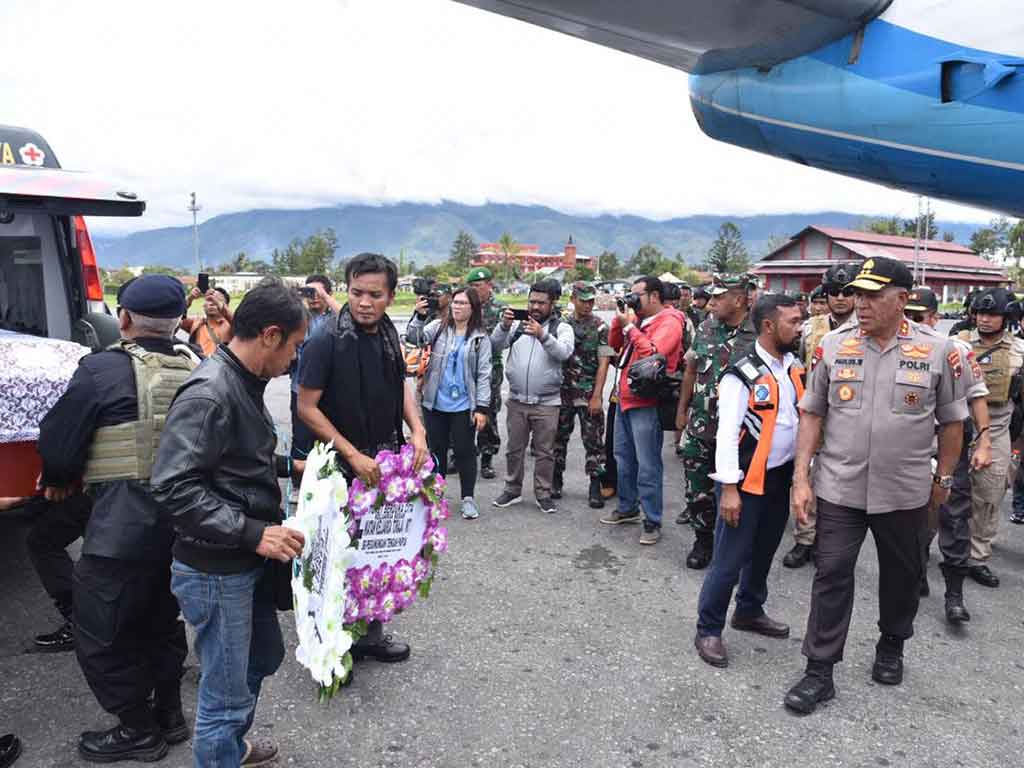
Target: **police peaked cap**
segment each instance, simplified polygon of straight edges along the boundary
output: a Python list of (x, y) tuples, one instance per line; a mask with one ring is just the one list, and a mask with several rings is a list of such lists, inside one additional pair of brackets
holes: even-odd
[(141, 275), (126, 285), (120, 293), (119, 304), (125, 310), (149, 317), (169, 319), (182, 316), (186, 309), (184, 285), (177, 278), (167, 275), (153, 275)]

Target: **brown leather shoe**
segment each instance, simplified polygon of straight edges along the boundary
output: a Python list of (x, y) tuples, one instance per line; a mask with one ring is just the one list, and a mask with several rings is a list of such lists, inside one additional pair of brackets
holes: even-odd
[(790, 633), (790, 627), (783, 623), (775, 621), (765, 614), (755, 618), (739, 617), (733, 614), (731, 625), (735, 630), (751, 632), (774, 638), (787, 638)]
[(728, 656), (727, 651), (721, 637), (713, 636), (700, 637), (699, 635), (695, 637), (694, 644), (701, 659), (709, 665), (720, 668), (724, 668), (728, 666)]

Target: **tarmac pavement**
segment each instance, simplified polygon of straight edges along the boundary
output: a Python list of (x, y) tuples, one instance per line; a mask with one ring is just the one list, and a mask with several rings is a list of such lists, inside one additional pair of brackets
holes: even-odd
[[(961, 631), (944, 623), (941, 579), (932, 556), (932, 596), (922, 600), (914, 638), (907, 644), (905, 684), (896, 688), (881, 687), (870, 680), (877, 616), (878, 569), (872, 542), (866, 542), (857, 571), (858, 593), (845, 661), (836, 668), (837, 698), (810, 717), (793, 716), (782, 707), (782, 696), (804, 669), (800, 646), (808, 611), (812, 566), (793, 571), (781, 567), (781, 556), (793, 542), (786, 536), (769, 579), (771, 615), (792, 625), (792, 637), (780, 641), (725, 629), (731, 667), (722, 671), (701, 663), (692, 645), (702, 573), (687, 570), (683, 562), (693, 534), (673, 522), (682, 504), (682, 467), (667, 442), (664, 538), (654, 547), (638, 546), (639, 526), (603, 527), (587, 504), (582, 450), (576, 440), (571, 449), (565, 492), (557, 515), (542, 514), (528, 489), (522, 505), (499, 511), (489, 504), (501, 491), (501, 480), (478, 481), (479, 520), (450, 519), (450, 546), (429, 599), (416, 603), (388, 628), (413, 646), (412, 659), (397, 665), (358, 663), (354, 682), (329, 706), (318, 705), (310, 677), (294, 660), (295, 637), (291, 614), (281, 614), (289, 655), (279, 673), (265, 684), (253, 734), (274, 738), (281, 747), (281, 766), (355, 766), (389, 768), (437, 766), (637, 768), (659, 766), (959, 766), (984, 768), (1019, 764), (1024, 743), (1020, 714), (1024, 709), (1024, 616), (1020, 610), (1024, 571), (1024, 528), (1002, 521), (992, 568), (1004, 581), (995, 591), (967, 581), (966, 598), (973, 620)], [(28, 563), (23, 544), (28, 521), (0, 517), (0, 589), (4, 619), (0, 624), (0, 732), (15, 731), (26, 744), (18, 768), (86, 765), (74, 752), (79, 732), (114, 723), (95, 703), (72, 654), (40, 655), (23, 650), (33, 634), (51, 629), (59, 620)], [(289, 433), (287, 379), (277, 379), (268, 387), (268, 400), (284, 441)], [(192, 765), (188, 743), (175, 746), (161, 764), (173, 768)], [(188, 716), (194, 713), (196, 678), (193, 668), (182, 687)], [(453, 474), (448, 497), (456, 497), (458, 482)]]

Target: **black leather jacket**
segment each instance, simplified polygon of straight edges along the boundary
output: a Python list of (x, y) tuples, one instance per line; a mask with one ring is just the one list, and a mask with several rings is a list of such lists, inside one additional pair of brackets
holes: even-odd
[(267, 382), (250, 373), (224, 345), (212, 356), (203, 362), (179, 390), (171, 406), (161, 438), (152, 479), (152, 494), (172, 519), (177, 536), (174, 546), (174, 558), (198, 570), (213, 573), (239, 573), (262, 565), (263, 559), (255, 553), (265, 527), (281, 521), (281, 493), (277, 477), (287, 475), (288, 458), (275, 455), (276, 435), (273, 421), (262, 399)]

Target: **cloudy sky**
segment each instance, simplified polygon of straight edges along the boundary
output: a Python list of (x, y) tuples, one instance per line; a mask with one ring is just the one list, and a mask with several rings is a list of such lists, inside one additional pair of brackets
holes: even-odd
[[(661, 219), (700, 212), (746, 214), (830, 209), (913, 216), (917, 200), (910, 195), (820, 172), (711, 141), (699, 132), (688, 106), (686, 74), (446, 0), (145, 1), (5, 0), (0, 36), (5, 71), (0, 83), (1, 122), (39, 129), (65, 166), (116, 175), (150, 202), (144, 218), (94, 228), (146, 228), (191, 223), (185, 205), (193, 189), (204, 207), (200, 218), (257, 207), (303, 207), (343, 202), (436, 201), (538, 203), (573, 212), (632, 213)], [(987, 221), (990, 213), (937, 203), (939, 218)]]

